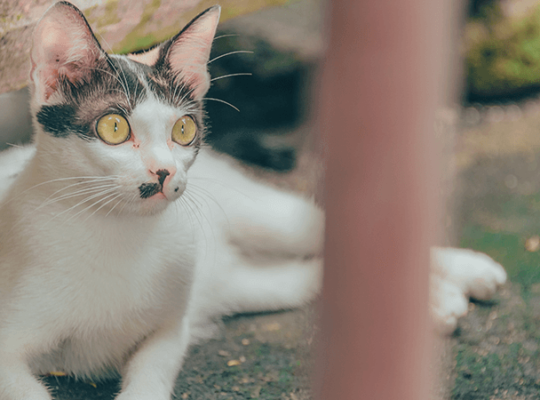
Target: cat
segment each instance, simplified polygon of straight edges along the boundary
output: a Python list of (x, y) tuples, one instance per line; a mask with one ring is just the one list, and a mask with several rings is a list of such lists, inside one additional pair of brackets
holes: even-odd
[[(211, 83), (206, 67), (220, 14), (218, 5), (205, 10), (170, 40), (142, 54), (123, 56), (105, 53), (82, 14), (73, 4), (61, 1), (52, 6), (35, 27), (31, 57), (31, 106), (35, 130), (34, 145), (11, 149), (0, 156), (0, 400), (48, 400), (52, 397), (35, 376), (57, 370), (78, 377), (108, 376), (120, 372), (123, 384), (117, 400), (169, 400), (188, 345), (213, 334), (212, 320), (223, 315), (300, 307), (315, 298), (321, 286), (324, 213), (312, 200), (265, 185), (248, 176), (235, 161), (204, 146), (203, 98)], [(433, 314), (444, 331), (454, 329), (458, 317), (467, 311), (467, 295), (488, 299), (507, 278), (504, 269), (487, 256), (467, 250), (433, 248), (432, 301)], [(194, 195), (198, 189), (211, 195), (204, 197)]]

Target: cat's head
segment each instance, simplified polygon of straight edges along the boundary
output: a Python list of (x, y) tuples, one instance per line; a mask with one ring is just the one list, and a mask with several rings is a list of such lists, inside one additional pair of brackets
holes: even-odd
[(96, 207), (103, 206), (104, 212), (116, 204), (123, 204), (119, 209), (126, 209), (139, 214), (155, 213), (180, 197), (187, 185), (187, 171), (194, 161), (203, 139), (203, 99), (210, 85), (207, 63), (220, 14), (220, 7), (212, 7), (202, 13), (173, 38), (145, 53), (127, 56), (109, 55), (103, 50), (81, 12), (69, 2), (59, 2), (50, 8), (38, 23), (34, 32), (31, 56), (32, 106), (38, 150), (37, 155), (46, 166), (49, 179), (65, 179), (66, 185), (80, 180), (79, 188), (88, 185), (88, 194), (95, 190)]

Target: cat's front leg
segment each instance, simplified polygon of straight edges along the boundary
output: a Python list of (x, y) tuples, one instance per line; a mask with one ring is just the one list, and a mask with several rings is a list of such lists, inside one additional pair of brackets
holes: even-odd
[(184, 316), (179, 322), (170, 321), (167, 325), (157, 330), (143, 342), (128, 362), (123, 372), (122, 392), (114, 400), (170, 400), (176, 378), (181, 368), (184, 357), (189, 344), (190, 330), (188, 318)]

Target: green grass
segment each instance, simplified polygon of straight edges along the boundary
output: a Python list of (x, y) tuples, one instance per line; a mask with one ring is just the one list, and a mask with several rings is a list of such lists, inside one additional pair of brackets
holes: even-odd
[[(520, 195), (509, 192), (502, 186), (484, 198), (469, 202), (465, 207), (469, 222), (463, 227), (458, 245), (486, 253), (504, 266), (508, 274), (511, 296), (491, 305), (481, 303), (474, 313), (466, 318), (467, 328), (462, 330), (454, 351), (456, 363), (454, 385), (451, 396), (452, 400), (474, 400), (510, 398), (537, 399), (540, 387), (540, 376), (537, 362), (540, 348), (540, 293), (536, 284), (540, 282), (540, 251), (530, 252), (525, 249), (525, 240), (535, 234), (540, 234), (540, 202), (540, 195)], [(491, 311), (497, 311), (497, 316), (487, 327)]]
[(524, 245), (527, 236), (520, 233), (508, 232), (493, 232), (481, 226), (475, 225), (471, 225), (466, 227), (463, 231), (460, 243), (460, 247), (470, 248), (484, 252), (492, 257), (504, 266), (508, 274), (509, 280), (522, 285), (523, 290), (529, 289), (531, 285), (540, 282), (540, 252), (527, 252)]

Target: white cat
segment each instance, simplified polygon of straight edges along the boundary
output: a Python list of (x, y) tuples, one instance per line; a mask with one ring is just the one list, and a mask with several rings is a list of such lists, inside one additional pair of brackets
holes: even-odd
[[(206, 65), (221, 10), (213, 6), (193, 20), (181, 33), (150, 52), (135, 56), (106, 55), (79, 10), (66, 1), (52, 6), (36, 27), (32, 52), (32, 107), (35, 129), (35, 145), (13, 149), (0, 155), (0, 400), (47, 400), (52, 397), (34, 376), (55, 370), (81, 377), (121, 371), (123, 388), (116, 400), (169, 400), (188, 345), (212, 333), (212, 318), (239, 312), (282, 309), (300, 306), (315, 298), (321, 283), (324, 214), (313, 202), (298, 195), (274, 189), (245, 176), (237, 163), (202, 146), (204, 131), (202, 101), (210, 83)], [(505, 270), (486, 256), (465, 250), (435, 249), (434, 254), (434, 314), (444, 329), (454, 329), (457, 317), (466, 312), (468, 294), (487, 299), (506, 278)]]

